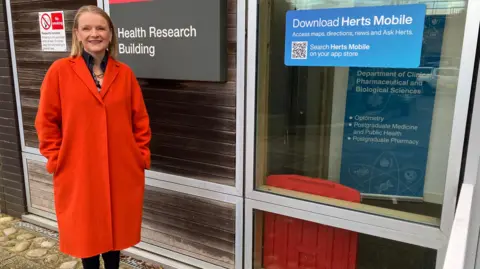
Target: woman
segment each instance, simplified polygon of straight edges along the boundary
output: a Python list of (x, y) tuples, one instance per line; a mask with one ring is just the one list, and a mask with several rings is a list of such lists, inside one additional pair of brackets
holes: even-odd
[(144, 170), (150, 167), (150, 152), (149, 147), (151, 136), (148, 116), (141, 90), (132, 70), (126, 65), (116, 60), (117, 52), (117, 40), (113, 23), (107, 14), (97, 6), (85, 6), (80, 8), (74, 19), (71, 56), (55, 61), (48, 70), (40, 90), (40, 102), (35, 124), (38, 135), (40, 152), (47, 158), (47, 169), (53, 176), (55, 206), (60, 238), (60, 250), (65, 253), (82, 259), (84, 268), (99, 268), (99, 256), (101, 253), (107, 269), (119, 267), (120, 250), (133, 246), (140, 241), (144, 187)]

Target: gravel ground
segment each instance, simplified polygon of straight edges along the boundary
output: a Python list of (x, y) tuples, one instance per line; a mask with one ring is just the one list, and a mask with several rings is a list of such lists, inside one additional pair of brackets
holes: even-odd
[[(38, 226), (13, 218), (9, 216), (0, 214), (0, 269), (54, 269), (58, 268), (63, 269), (78, 269), (83, 268), (81, 264), (80, 260), (61, 253), (58, 249), (58, 236), (57, 232), (48, 230)], [(121, 264), (120, 269), (161, 269), (161, 267), (151, 265), (136, 259), (122, 255)]]

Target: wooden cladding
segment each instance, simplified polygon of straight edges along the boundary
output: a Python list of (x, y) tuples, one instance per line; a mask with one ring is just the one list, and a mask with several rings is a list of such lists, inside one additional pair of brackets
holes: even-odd
[(67, 38), (67, 48), (70, 49), (71, 45), (71, 31), (73, 24), (73, 20), (76, 10), (83, 5), (97, 5), (97, 0), (51, 0), (47, 1), (41, 0), (11, 0), (12, 18), (16, 60), (18, 77), (24, 134), (26, 146), (31, 147), (38, 148), (38, 141), (36, 131), (34, 127), (35, 116), (38, 108), (39, 96), (39, 90), (45, 74), (51, 64), (57, 59), (68, 56), (69, 52), (45, 52), (41, 51), (41, 47), (40, 32), (38, 20), (38, 12), (47, 11), (55, 11), (60, 10), (64, 12), (64, 16)]
[(148, 110), (151, 117), (151, 126), (153, 134), (152, 143), (152, 170), (184, 176), (212, 182), (234, 186), (235, 180), (236, 108), (236, 0), (228, 0), (228, 31), (227, 35), (228, 57), (228, 83), (193, 82), (158, 80), (140, 80)]
[[(235, 232), (236, 212), (235, 205), (155, 187), (146, 186), (142, 228), (142, 241), (156, 246), (189, 256), (226, 268), (234, 268), (235, 254)], [(30, 194), (31, 207), (55, 215), (52, 176), (46, 172), (44, 162), (27, 159), (27, 170)]]
[(54, 202), (53, 189), (53, 178), (51, 174), (47, 173), (44, 162), (32, 160), (27, 159), (27, 167), (28, 181), (30, 194), (30, 203), (31, 207), (36, 209), (50, 213), (55, 214)]
[(234, 268), (235, 252), (235, 205), (168, 190), (147, 186), (144, 204), (144, 214), (142, 232), (142, 241), (208, 262), (226, 268)]
[[(233, 186), (235, 185), (236, 104), (236, 0), (228, 0), (227, 32), (228, 62), (228, 81), (224, 83), (194, 82), (144, 79), (139, 79), (150, 117), (153, 136), (151, 145), (152, 153), (152, 165), (151, 170), (172, 174)], [(13, 0), (11, 1), (20, 94), (25, 142), (26, 146), (38, 148), (38, 142), (34, 122), (39, 100), (39, 91), (44, 75), (53, 61), (62, 57), (68, 56), (68, 53), (41, 52), (41, 46), (38, 19), (38, 11), (64, 10), (67, 36), (67, 46), (70, 50), (71, 33), (75, 11), (81, 6), (87, 4), (97, 5), (95, 0), (75, 0), (35, 1)]]

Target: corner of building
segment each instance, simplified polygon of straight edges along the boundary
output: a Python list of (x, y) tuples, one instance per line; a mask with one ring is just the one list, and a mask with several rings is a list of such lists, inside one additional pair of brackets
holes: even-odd
[(21, 144), (19, 134), (18, 121), (16, 107), (16, 102), (10, 53), (7, 19), (4, 0), (0, 0), (0, 99), (0, 212), (16, 217), (19, 217), (27, 211), (21, 152)]

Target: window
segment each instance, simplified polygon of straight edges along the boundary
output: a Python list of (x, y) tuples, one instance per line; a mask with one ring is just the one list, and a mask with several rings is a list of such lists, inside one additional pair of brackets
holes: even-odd
[[(255, 165), (255, 190), (322, 203), (438, 226), (440, 221), (444, 198), (447, 167), (464, 29), (466, 1), (306, 1), (262, 0), (258, 5), (256, 102)], [(364, 6), (398, 5), (424, 2), (427, 6), (420, 67), (411, 69), (388, 68), (300, 66), (288, 66), (284, 65), (286, 12), (290, 10)], [(409, 51), (392, 51), (392, 55), (403, 55)], [(385, 85), (395, 85), (384, 91)]]
[(436, 250), (413, 245), (324, 225), (309, 221), (254, 209), (254, 219), (252, 264), (254, 269), (287, 268), (291, 269), (300, 268), (329, 268), (388, 269), (436, 269)]

